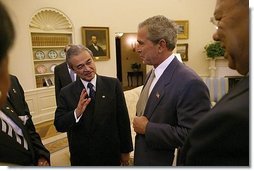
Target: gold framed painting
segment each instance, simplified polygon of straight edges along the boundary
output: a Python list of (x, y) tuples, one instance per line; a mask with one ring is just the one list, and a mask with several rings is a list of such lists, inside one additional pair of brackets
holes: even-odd
[(189, 21), (187, 20), (176, 20), (175, 23), (176, 23), (178, 27), (177, 30), (178, 28), (177, 33), (177, 38), (180, 39), (188, 39), (189, 35)]
[(82, 41), (83, 45), (90, 49), (92, 51), (93, 55), (95, 61), (108, 60), (110, 59), (109, 37), (109, 28), (107, 27), (83, 27), (81, 28), (82, 34)]
[(188, 61), (188, 44), (186, 43), (182, 43), (184, 44), (177, 44), (176, 49), (176, 53), (179, 53), (181, 55), (182, 61)]

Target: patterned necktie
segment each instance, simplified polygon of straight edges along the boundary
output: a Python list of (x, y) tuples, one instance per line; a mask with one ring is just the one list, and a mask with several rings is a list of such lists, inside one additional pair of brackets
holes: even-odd
[(155, 76), (154, 70), (153, 69), (148, 80), (141, 93), (138, 101), (136, 106), (136, 110), (137, 116), (141, 116), (145, 113), (144, 112), (146, 105), (149, 95), (148, 96), (149, 92), (149, 89), (153, 80)]
[(96, 93), (93, 87), (94, 87), (92, 83), (89, 82), (87, 86), (89, 88), (90, 92), (89, 93), (89, 97), (93, 100), (95, 100), (96, 94)]

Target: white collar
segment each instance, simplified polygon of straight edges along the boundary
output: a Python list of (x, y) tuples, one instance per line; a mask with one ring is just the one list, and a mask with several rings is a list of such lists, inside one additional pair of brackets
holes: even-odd
[(155, 75), (156, 79), (159, 79), (160, 77), (168, 66), (172, 61), (174, 58), (175, 57), (173, 53), (172, 55), (171, 55), (159, 65), (159, 66), (155, 68)]
[[(96, 84), (97, 76), (95, 73), (95, 76), (90, 82), (91, 83), (93, 84), (95, 91), (96, 89)], [(86, 89), (87, 89), (87, 85), (89, 82), (84, 80), (80, 79)]]

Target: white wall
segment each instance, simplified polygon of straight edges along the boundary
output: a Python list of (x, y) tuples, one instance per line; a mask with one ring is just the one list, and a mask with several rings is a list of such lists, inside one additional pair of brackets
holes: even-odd
[(138, 23), (145, 19), (154, 15), (162, 14), (174, 20), (189, 20), (189, 39), (179, 41), (179, 43), (189, 43), (189, 61), (185, 63), (201, 75), (208, 75), (208, 63), (203, 52), (203, 48), (206, 43), (212, 40), (212, 33), (214, 32), (214, 28), (209, 21), (210, 18), (213, 14), (214, 5), (216, 0), (158, 0), (154, 1), (148, 0), (127, 0), (129, 1), (111, 0), (104, 1), (102, 0), (71, 0), (17, 0), (1, 0), (7, 5), (13, 16), (16, 29), (17, 29), (17, 36), (16, 43), (10, 54), (10, 72), (18, 76), (25, 90), (34, 89), (35, 85), (34, 72), (33, 68), (31, 43), (29, 29), (29, 24), (33, 15), (41, 8), (48, 7), (56, 8), (66, 14), (72, 22), (74, 27), (74, 43), (82, 44), (81, 31), (81, 26), (96, 26), (109, 27), (110, 35), (110, 60), (104, 61), (96, 62), (98, 74), (116, 77), (115, 41), (114, 34), (116, 32), (122, 32), (131, 33), (136, 32)]

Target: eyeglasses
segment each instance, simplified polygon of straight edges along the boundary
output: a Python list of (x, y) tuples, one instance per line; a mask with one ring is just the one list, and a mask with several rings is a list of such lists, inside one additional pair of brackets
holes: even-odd
[(210, 21), (214, 26), (215, 24), (215, 28), (218, 29), (218, 27), (219, 21), (214, 18), (216, 17), (212, 17), (211, 16)]

